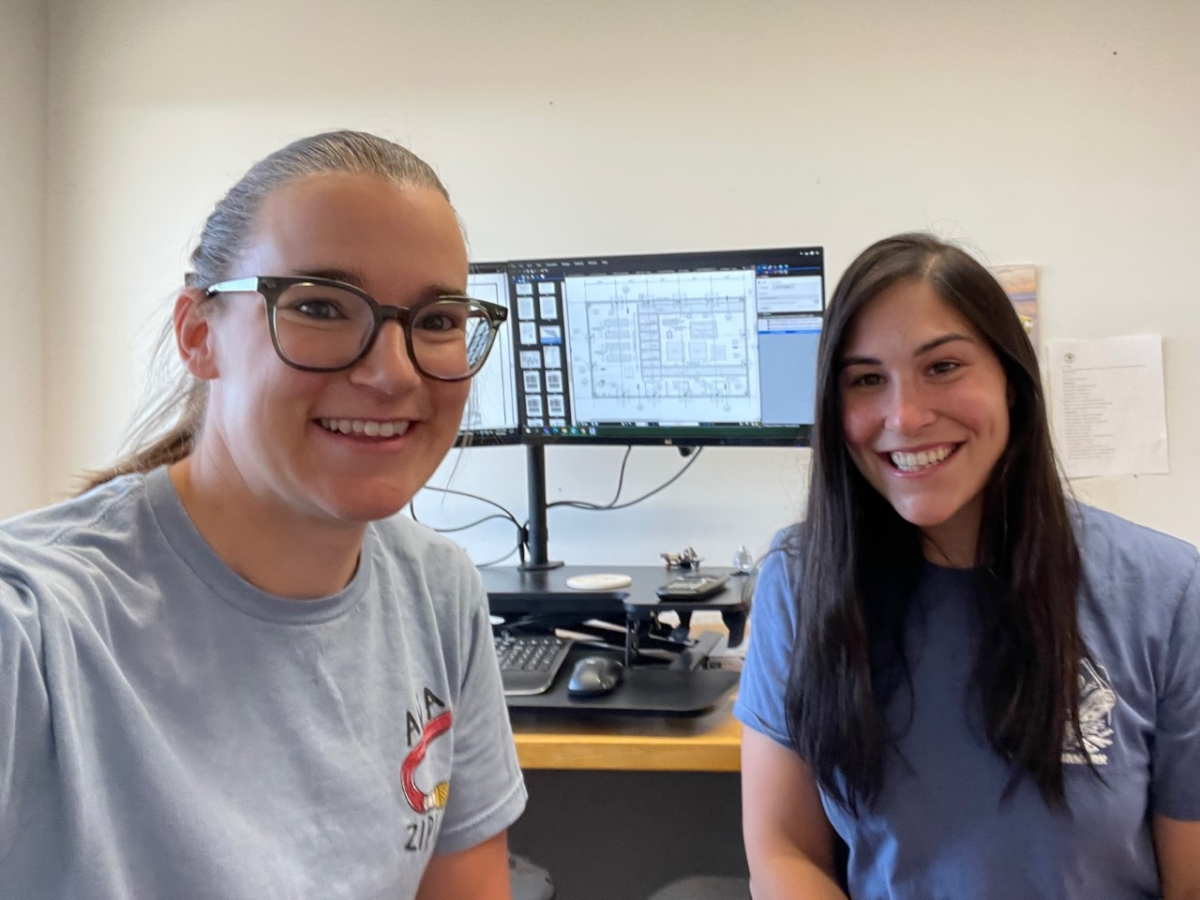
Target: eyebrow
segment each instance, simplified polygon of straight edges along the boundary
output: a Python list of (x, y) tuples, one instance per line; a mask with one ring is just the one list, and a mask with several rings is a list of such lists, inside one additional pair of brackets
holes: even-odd
[[(312, 269), (297, 269), (292, 271), (296, 277), (309, 278), (319, 278), (343, 282), (365, 291), (366, 280), (362, 273), (354, 270), (335, 268), (316, 268)], [(443, 284), (436, 284), (426, 288), (425, 293), (429, 296), (459, 296), (466, 293), (466, 287)]]
[(359, 272), (337, 268), (315, 268), (313, 269), (296, 269), (292, 270), (295, 277), (310, 278), (318, 278), (343, 282), (361, 288), (366, 281)]
[[(970, 336), (959, 333), (947, 333), (924, 343), (913, 352), (913, 357), (916, 358), (941, 346), (952, 342), (963, 341), (974, 343), (974, 341)], [(875, 357), (859, 356), (844, 356), (839, 363), (840, 369), (856, 365), (881, 365), (881, 360)]]

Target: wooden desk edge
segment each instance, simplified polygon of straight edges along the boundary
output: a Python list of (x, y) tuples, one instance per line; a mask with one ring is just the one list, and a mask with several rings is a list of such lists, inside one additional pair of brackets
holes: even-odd
[(619, 719), (600, 725), (591, 722), (571, 730), (569, 722), (515, 724), (514, 733), (520, 765), (524, 769), (615, 771), (667, 771), (740, 772), (741, 723), (732, 716), (731, 702), (725, 702), (715, 711), (693, 720)]

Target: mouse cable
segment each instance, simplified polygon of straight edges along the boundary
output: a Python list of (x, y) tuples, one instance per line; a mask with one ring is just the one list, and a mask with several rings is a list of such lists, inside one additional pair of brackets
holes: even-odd
[[(585, 501), (559, 501), (548, 504), (547, 508), (565, 506), (586, 511), (605, 511), (625, 509), (641, 502), (664, 490), (680, 478), (700, 457), (703, 451), (702, 447), (696, 450), (682, 467), (667, 481), (643, 495), (634, 499), (618, 504), (614, 502), (608, 505), (591, 504)], [(622, 476), (624, 471), (624, 463), (622, 469)]]

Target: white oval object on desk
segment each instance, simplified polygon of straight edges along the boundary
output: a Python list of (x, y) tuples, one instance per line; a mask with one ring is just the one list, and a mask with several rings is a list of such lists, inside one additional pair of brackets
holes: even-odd
[(613, 573), (588, 573), (568, 577), (565, 584), (570, 588), (578, 590), (613, 590), (629, 586), (633, 580), (628, 575)]

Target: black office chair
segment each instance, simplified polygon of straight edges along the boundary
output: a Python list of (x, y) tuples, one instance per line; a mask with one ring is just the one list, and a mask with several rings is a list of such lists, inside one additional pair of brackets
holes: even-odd
[(547, 871), (521, 856), (509, 854), (509, 869), (512, 900), (555, 900), (555, 888)]
[(747, 879), (739, 877), (711, 876), (692, 876), (671, 883), (657, 890), (648, 900), (752, 900)]

